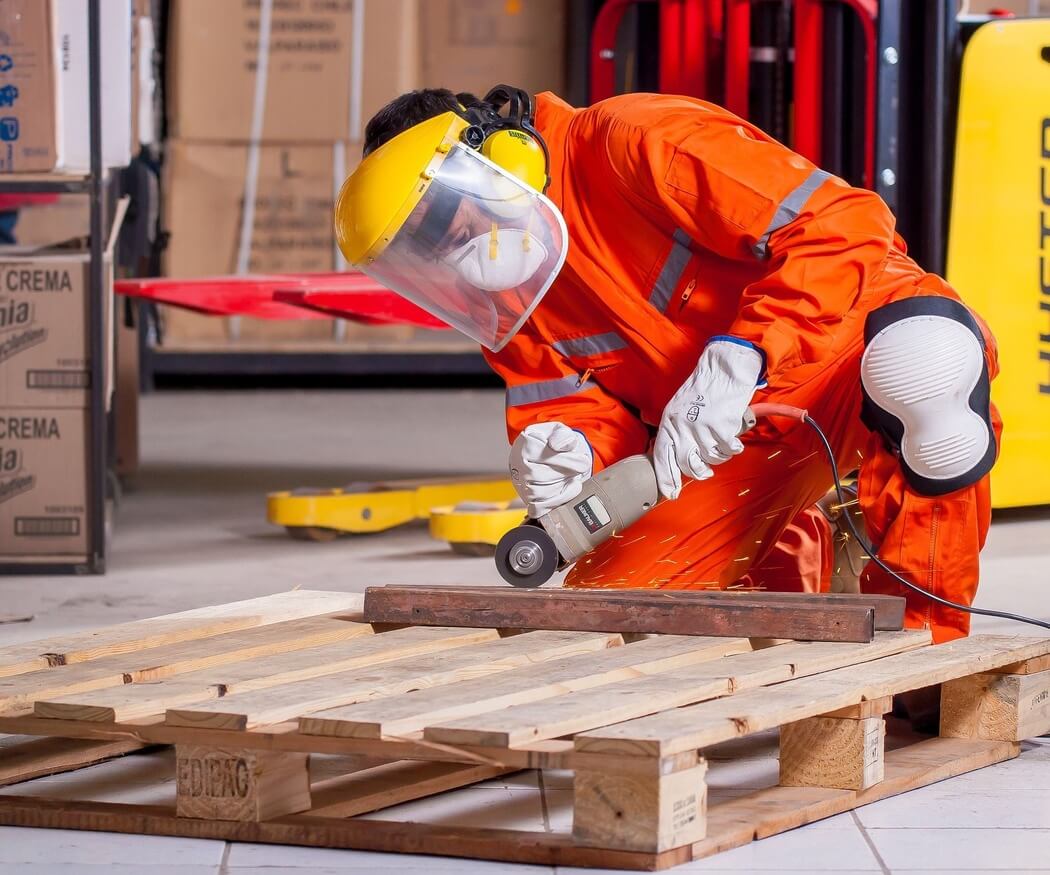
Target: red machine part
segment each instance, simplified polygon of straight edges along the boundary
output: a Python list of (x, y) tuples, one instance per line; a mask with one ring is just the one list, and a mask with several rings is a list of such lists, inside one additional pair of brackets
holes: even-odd
[(596, 16), (591, 35), (591, 102), (616, 95), (616, 61), (615, 50), (619, 28), (629, 8), (638, 3), (658, 3), (660, 42), (659, 90), (664, 93), (673, 93), (704, 97), (710, 95), (717, 73), (718, 43), (721, 37), (723, 12), (721, 0), (607, 0)]
[(865, 128), (863, 173), (861, 183), (866, 188), (874, 188), (875, 167), (877, 55), (877, 30), (878, 0), (795, 0), (795, 41), (794, 90), (795, 112), (794, 149), (818, 165), (821, 161), (821, 134), (823, 123), (823, 11), (826, 3), (840, 2), (854, 10), (861, 24), (864, 43), (865, 96), (864, 119)]
[(370, 324), (406, 324), (428, 328), (447, 328), (447, 326), (407, 300), (359, 273), (305, 273), (295, 274), (229, 276), (183, 279), (162, 278), (122, 279), (114, 283), (116, 293), (218, 316), (241, 316), (278, 320), (315, 319), (337, 317)]
[[(591, 49), (591, 102), (616, 94), (616, 66), (615, 49), (618, 30), (629, 7), (637, 2), (660, 2), (660, 91), (717, 100), (720, 96), (725, 108), (746, 119), (749, 114), (749, 99), (752, 5), (766, 0), (630, 0), (608, 0), (597, 15), (592, 32)], [(815, 163), (821, 163), (823, 115), (823, 14), (826, 3), (841, 2), (855, 11), (861, 24), (864, 42), (865, 96), (865, 147), (862, 184), (869, 188), (874, 185), (877, 59), (877, 30), (878, 0), (795, 0), (794, 125), (794, 149)], [(722, 61), (723, 83), (718, 83), (718, 60)]]
[(274, 292), (274, 300), (331, 317), (349, 319), (368, 324), (404, 324), (431, 329), (449, 329), (448, 325), (400, 296), (379, 287), (374, 291), (351, 291), (344, 289), (320, 290), (290, 290), (280, 289)]

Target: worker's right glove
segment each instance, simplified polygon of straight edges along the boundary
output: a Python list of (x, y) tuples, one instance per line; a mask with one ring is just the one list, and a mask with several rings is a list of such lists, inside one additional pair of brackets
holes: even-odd
[(681, 492), (683, 474), (697, 481), (713, 477), (712, 466), (720, 464), (743, 451), (744, 447), (738, 437), (764, 367), (764, 357), (752, 344), (730, 337), (715, 337), (706, 346), (693, 373), (689, 376), (665, 407), (654, 446), (654, 463), (660, 494), (667, 499), (676, 499)]
[(573, 498), (581, 492), (583, 483), (592, 475), (593, 455), (589, 444), (583, 434), (559, 422), (546, 422), (528, 426), (518, 436), (511, 448), (509, 465), (512, 482), (519, 495), (526, 504), (529, 516), (535, 518)]

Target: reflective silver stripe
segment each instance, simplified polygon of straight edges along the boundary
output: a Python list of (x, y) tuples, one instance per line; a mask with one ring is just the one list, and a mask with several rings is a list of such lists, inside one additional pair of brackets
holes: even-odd
[(553, 345), (556, 350), (566, 356), (589, 356), (619, 350), (625, 348), (627, 344), (615, 331), (606, 333), (557, 341)]
[(595, 387), (594, 383), (581, 383), (579, 376), (571, 375), (562, 378), (510, 387), (506, 390), (506, 407), (515, 407), (569, 396)]
[(661, 312), (665, 312), (677, 285), (691, 257), (690, 245), (692, 240), (680, 229), (676, 229), (674, 233), (674, 243), (649, 296), (649, 302)]
[(768, 254), (768, 242), (771, 235), (796, 219), (801, 212), (809, 198), (832, 174), (820, 169), (816, 169), (797, 187), (782, 200), (765, 232), (755, 245), (753, 251), (757, 258), (765, 258)]

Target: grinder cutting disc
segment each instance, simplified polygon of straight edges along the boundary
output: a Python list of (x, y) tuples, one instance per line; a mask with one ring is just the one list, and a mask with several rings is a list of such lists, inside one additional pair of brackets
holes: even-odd
[(538, 587), (549, 581), (557, 569), (559, 562), (558, 552), (550, 536), (540, 526), (525, 524), (510, 530), (501, 538), (496, 547), (495, 562), (500, 575), (513, 586), (531, 588)]

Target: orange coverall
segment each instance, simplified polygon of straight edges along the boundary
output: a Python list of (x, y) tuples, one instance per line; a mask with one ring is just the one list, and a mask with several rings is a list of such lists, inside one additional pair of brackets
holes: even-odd
[[(860, 467), (859, 495), (868, 533), (884, 561), (935, 593), (969, 604), (977, 590), (979, 553), (990, 523), (989, 479), (934, 499), (917, 493), (906, 483), (893, 452), (861, 423), (860, 367), (865, 315), (886, 302), (915, 295), (959, 296), (941, 278), (924, 272), (908, 257), (889, 210), (875, 193), (850, 187), (739, 118), (702, 100), (666, 95), (623, 95), (577, 111), (551, 93), (537, 98), (537, 125), (550, 150), (552, 179), (548, 194), (564, 215), (571, 241), (565, 267), (529, 321), (504, 349), (486, 357), (507, 384), (507, 422), (511, 441), (529, 424), (557, 420), (583, 432), (593, 448), (595, 470), (648, 448), (665, 405), (693, 369), (706, 343), (713, 335), (732, 335), (752, 342), (765, 353), (768, 385), (753, 399), (806, 407), (828, 435), (843, 473)], [(662, 502), (628, 530), (616, 535), (571, 569), (567, 586), (701, 588), (739, 586), (826, 591), (832, 569), (832, 530), (813, 505), (832, 485), (828, 462), (809, 426), (794, 421), (767, 418), (742, 438), (746, 451), (716, 468), (712, 480), (687, 483), (678, 500)], [(930, 628), (939, 642), (967, 634), (970, 616), (914, 596), (870, 563), (861, 579), (864, 592), (907, 595), (909, 627)], [(997, 371), (994, 341), (984, 329), (990, 375)]]

